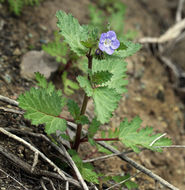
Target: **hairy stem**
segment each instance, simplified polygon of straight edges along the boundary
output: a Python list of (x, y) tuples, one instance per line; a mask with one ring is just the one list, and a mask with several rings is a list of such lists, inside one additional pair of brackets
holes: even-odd
[[(82, 128), (82, 124), (78, 124), (77, 127), (76, 135), (74, 144), (72, 148), (76, 150), (77, 152), (80, 143), (81, 135)], [(80, 115), (84, 115), (87, 107), (88, 99), (89, 99), (87, 95), (86, 94), (85, 92), (83, 102), (82, 104), (81, 111)], [(90, 48), (88, 55), (87, 53), (88, 63), (88, 68), (91, 69), (92, 69), (92, 58), (93, 58), (91, 54), (91, 50)], [(88, 74), (88, 80), (90, 80), (90, 76)]]

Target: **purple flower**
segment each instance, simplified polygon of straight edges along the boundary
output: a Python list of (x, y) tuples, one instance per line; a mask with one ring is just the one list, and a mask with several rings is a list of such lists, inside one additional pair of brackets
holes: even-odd
[(102, 33), (100, 39), (99, 45), (99, 49), (102, 51), (104, 51), (108, 54), (110, 55), (113, 54), (114, 50), (118, 48), (120, 45), (120, 43), (116, 36), (116, 33), (113, 31), (109, 31), (106, 33)]

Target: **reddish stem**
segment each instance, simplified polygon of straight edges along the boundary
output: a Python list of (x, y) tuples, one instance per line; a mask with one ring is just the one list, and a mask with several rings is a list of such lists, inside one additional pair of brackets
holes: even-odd
[[(94, 138), (96, 139), (92, 139), (95, 141), (119, 141), (119, 138)], [(82, 139), (81, 138), (80, 142), (88, 142), (88, 139), (86, 138)]]
[[(75, 135), (75, 140), (74, 144), (72, 148), (76, 150), (77, 151), (80, 144), (81, 134), (82, 128), (82, 124), (78, 124), (77, 126), (76, 137)], [(80, 115), (84, 115), (86, 111), (87, 105), (89, 99), (87, 95), (85, 94), (87, 93), (85, 93), (81, 109)], [(93, 56), (91, 54), (91, 49), (90, 49), (88, 54), (86, 55), (88, 59), (88, 69), (92, 69), (92, 62)], [(90, 76), (88, 74), (88, 80), (90, 80)]]
[(65, 121), (74, 122), (72, 123), (76, 122), (72, 119), (70, 119), (60, 116), (56, 116), (59, 118), (67, 120)]

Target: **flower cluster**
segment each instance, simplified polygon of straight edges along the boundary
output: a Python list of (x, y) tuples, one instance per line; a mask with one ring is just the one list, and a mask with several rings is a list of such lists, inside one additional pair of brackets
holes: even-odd
[(119, 41), (117, 38), (116, 33), (113, 31), (109, 31), (106, 33), (102, 33), (100, 39), (99, 45), (99, 49), (102, 51), (105, 51), (107, 54), (112, 55), (115, 50), (116, 49), (120, 46), (120, 42)]

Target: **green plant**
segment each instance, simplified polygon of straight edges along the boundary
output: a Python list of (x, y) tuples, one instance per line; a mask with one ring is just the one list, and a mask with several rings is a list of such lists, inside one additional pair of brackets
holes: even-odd
[[(34, 5), (38, 5), (40, 0), (5, 0), (8, 2), (11, 13), (12, 11), (15, 15), (19, 16), (22, 10), (25, 5), (29, 5), (33, 6)], [(0, 0), (0, 3), (4, 3), (6, 1), (4, 0)]]
[[(115, 130), (116, 131), (109, 130), (108, 134), (102, 134), (102, 138), (96, 138), (95, 136), (101, 125), (109, 123), (110, 119), (118, 105), (123, 93), (127, 91), (126, 86), (128, 82), (125, 78), (126, 78), (127, 65), (124, 59), (138, 51), (141, 46), (130, 41), (117, 39), (116, 33), (114, 31), (110, 31), (103, 33), (95, 27), (86, 25), (80, 25), (78, 21), (73, 16), (62, 11), (57, 11), (58, 25), (61, 34), (72, 51), (79, 56), (87, 57), (86, 69), (86, 75), (76, 77), (79, 85), (84, 92), (83, 102), (80, 109), (78, 104), (73, 100), (68, 99), (63, 96), (60, 90), (56, 90), (53, 84), (47, 82), (43, 75), (36, 73), (36, 77), (38, 88), (33, 88), (18, 97), (19, 106), (26, 111), (24, 115), (25, 118), (30, 120), (33, 125), (45, 124), (45, 131), (49, 137), (58, 130), (62, 133), (62, 137), (70, 141), (71, 147), (70, 153), (85, 180), (89, 182), (100, 183), (101, 174), (97, 174), (94, 170), (93, 166), (89, 164), (84, 164), (77, 153), (80, 144), (84, 142), (88, 142), (93, 146), (99, 141), (118, 141), (130, 148), (136, 153), (140, 152), (140, 148), (143, 147), (155, 151), (162, 151), (161, 146), (167, 146), (171, 144), (171, 140), (163, 137), (160, 133), (155, 134), (152, 127), (146, 127), (141, 129), (142, 120), (138, 117), (136, 117), (132, 120), (130, 122), (126, 119), (120, 123)], [(61, 112), (65, 106), (67, 107), (69, 112), (73, 118), (73, 122), (77, 124), (76, 135), (72, 140), (66, 131), (67, 127), (67, 122), (72, 120), (61, 116)], [(87, 117), (86, 112), (87, 105), (90, 98), (94, 101), (94, 113), (95, 117), (91, 120)], [(85, 124), (89, 126), (87, 136), (82, 137), (82, 129)], [(119, 181), (120, 177), (111, 177), (115, 181)], [(129, 178), (127, 175), (123, 178)]]

